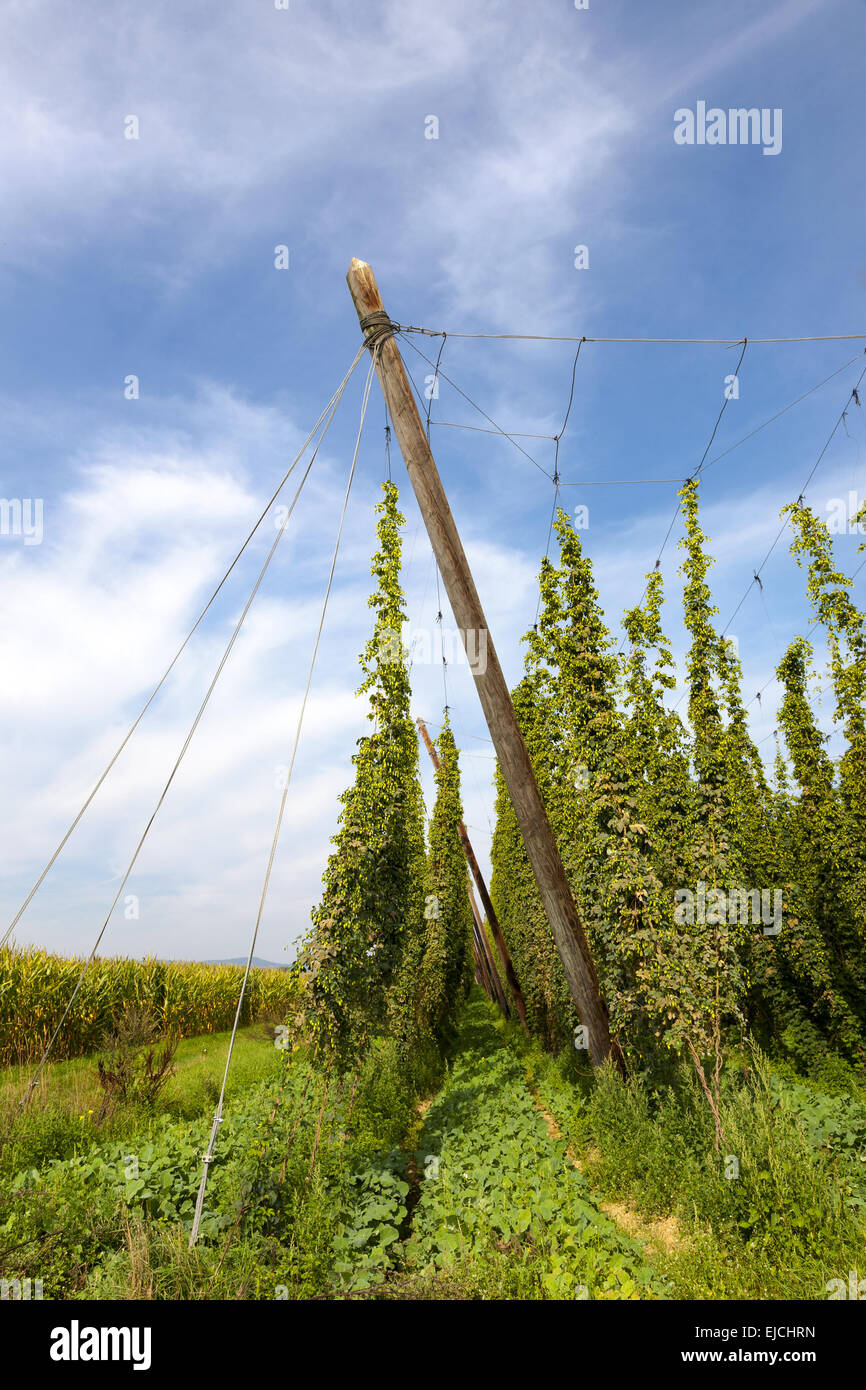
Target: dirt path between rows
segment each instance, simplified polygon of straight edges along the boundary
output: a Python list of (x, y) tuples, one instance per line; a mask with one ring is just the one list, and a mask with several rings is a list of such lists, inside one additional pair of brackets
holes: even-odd
[[(652, 1256), (660, 1252), (673, 1256), (679, 1254), (688, 1243), (675, 1216), (648, 1220), (627, 1204), (603, 1200), (593, 1191), (593, 1199), (600, 1210), (610, 1217), (629, 1238), (641, 1241), (645, 1245), (647, 1255)], [(538, 1096), (531, 1080), (527, 1076), (527, 1085), (537, 1109), (546, 1122), (550, 1135), (555, 1138), (562, 1138), (562, 1133), (554, 1117), (545, 1109)], [(565, 1152), (570, 1161), (579, 1172), (584, 1173), (584, 1164), (568, 1145)]]
[(421, 1196), (421, 1175), (418, 1170), (417, 1161), (417, 1146), (425, 1117), (435, 1098), (434, 1096), (419, 1102), (416, 1107), (417, 1119), (410, 1131), (408, 1148), (404, 1146), (404, 1151), (407, 1155), (407, 1173), (410, 1189), (406, 1199), (406, 1210), (400, 1229), (399, 1238), (402, 1244), (408, 1239), (412, 1229), (415, 1208)]

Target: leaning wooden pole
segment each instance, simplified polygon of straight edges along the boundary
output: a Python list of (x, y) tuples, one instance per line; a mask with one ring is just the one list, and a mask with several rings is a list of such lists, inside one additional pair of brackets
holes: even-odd
[(496, 1002), (503, 1014), (507, 1019), (512, 1015), (508, 1002), (484, 929), (483, 920), (471, 884), (467, 881), (467, 889), (475, 925), (474, 930), (477, 934), (494, 991)]
[(473, 924), (473, 941), (482, 973), (486, 990), (492, 1002), (504, 1013), (504, 1002), (501, 993), (501, 983), (495, 982), (500, 985), (498, 992), (491, 971), (489, 954), (485, 952), (477, 924)]
[[(515, 1005), (523, 1026), (528, 1033), (528, 1027), (524, 999), (508, 948), (473, 849), (464, 822), (460, 820), (458, 831), (469, 868), (478, 890), (494, 939), (503, 969), (514, 999)], [(439, 758), (423, 719), (419, 716), (416, 721), (434, 768), (438, 770)]]
[(384, 308), (373, 273), (368, 264), (353, 258), (346, 277), (366, 343), (373, 354), (379, 380), (395, 432), (467, 654), (483, 710), (577, 1012), (588, 1033), (588, 1049), (593, 1064), (600, 1064), (613, 1054), (622, 1068), (622, 1053), (612, 1045), (607, 1010), (601, 994), (584, 927), (569, 886), (476, 589), (424, 429), (394, 335), (394, 327)]
[(473, 952), (475, 967), (475, 976), (476, 982), (485, 992), (491, 1000), (491, 1002), (495, 1002), (487, 977), (479, 951), (477, 941), (473, 933)]

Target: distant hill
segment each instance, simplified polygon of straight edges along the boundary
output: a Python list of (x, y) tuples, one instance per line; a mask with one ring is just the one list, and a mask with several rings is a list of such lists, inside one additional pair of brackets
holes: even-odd
[[(286, 970), (290, 968), (287, 964), (279, 964), (253, 956), (252, 961), (252, 966), (256, 968), (267, 969)], [(227, 965), (246, 966), (247, 961), (247, 957), (218, 960), (206, 960), (204, 964)]]

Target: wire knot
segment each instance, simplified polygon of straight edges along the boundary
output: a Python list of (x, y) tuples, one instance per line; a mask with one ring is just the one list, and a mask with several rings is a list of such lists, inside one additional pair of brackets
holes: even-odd
[(397, 325), (393, 323), (385, 310), (379, 310), (360, 318), (360, 326), (365, 335), (365, 345), (372, 350), (377, 344), (381, 344), (388, 338), (393, 337)]

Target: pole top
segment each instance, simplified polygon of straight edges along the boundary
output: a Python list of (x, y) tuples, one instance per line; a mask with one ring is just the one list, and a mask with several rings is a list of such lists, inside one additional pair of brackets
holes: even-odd
[(392, 337), (396, 327), (383, 307), (375, 277), (370, 266), (357, 258), (353, 258), (346, 277), (364, 336), (366, 346), (372, 350), (378, 345), (382, 345), (386, 339)]
[(381, 312), (384, 308), (374, 274), (369, 264), (357, 258), (352, 258), (346, 278), (359, 319), (376, 312)]

